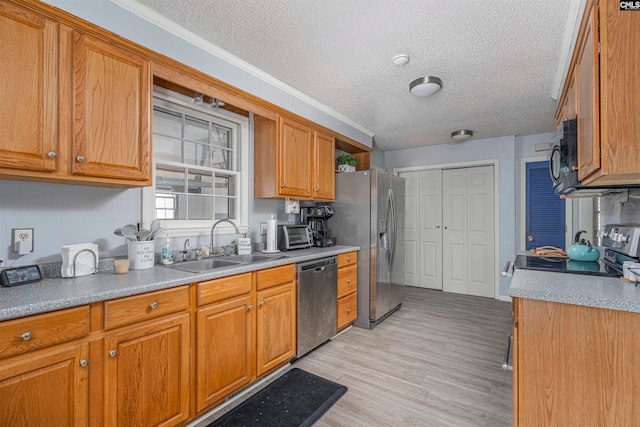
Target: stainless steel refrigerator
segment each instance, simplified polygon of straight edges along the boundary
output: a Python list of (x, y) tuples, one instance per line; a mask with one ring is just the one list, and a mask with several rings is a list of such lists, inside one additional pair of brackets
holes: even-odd
[(341, 245), (360, 245), (358, 257), (358, 314), (355, 326), (371, 329), (401, 306), (404, 294), (405, 251), (404, 246), (405, 200), (405, 179), (374, 170), (336, 174), (336, 199), (333, 205), (335, 214), (329, 221), (329, 227)]

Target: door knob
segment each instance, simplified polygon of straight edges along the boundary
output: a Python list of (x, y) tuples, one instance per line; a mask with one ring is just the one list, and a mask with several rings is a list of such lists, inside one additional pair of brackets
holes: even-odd
[(528, 236), (527, 239), (528, 242), (533, 242), (534, 240), (533, 236)]

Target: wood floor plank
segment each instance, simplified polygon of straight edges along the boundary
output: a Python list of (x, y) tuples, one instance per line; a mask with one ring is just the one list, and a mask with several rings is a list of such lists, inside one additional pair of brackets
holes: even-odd
[[(417, 288), (407, 287), (403, 307), (372, 330), (352, 328), (291, 365), (347, 386), (349, 390), (315, 425), (319, 427), (388, 426), (498, 427), (512, 425), (512, 373), (501, 368), (507, 337), (511, 330), (511, 303), (483, 298)], [(241, 402), (235, 402), (197, 425), (203, 427)]]

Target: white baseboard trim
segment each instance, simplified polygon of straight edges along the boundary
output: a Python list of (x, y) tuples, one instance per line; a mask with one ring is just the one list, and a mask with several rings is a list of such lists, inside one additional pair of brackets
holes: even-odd
[(512, 297), (503, 295), (499, 295), (497, 299), (501, 301), (511, 302), (512, 301)]

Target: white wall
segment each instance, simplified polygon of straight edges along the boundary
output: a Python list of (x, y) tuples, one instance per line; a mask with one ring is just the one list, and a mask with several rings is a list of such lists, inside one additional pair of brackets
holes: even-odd
[[(515, 135), (495, 138), (468, 141), (460, 144), (446, 144), (402, 150), (390, 151), (385, 152), (385, 164), (387, 171), (392, 172), (397, 168), (416, 166), (434, 165), (489, 160), (498, 160), (499, 198), (499, 216), (500, 220), (499, 237), (499, 263), (500, 268), (508, 261), (514, 259), (516, 253), (515, 238), (516, 229), (515, 224)], [(509, 279), (500, 279), (500, 296), (508, 296)]]

